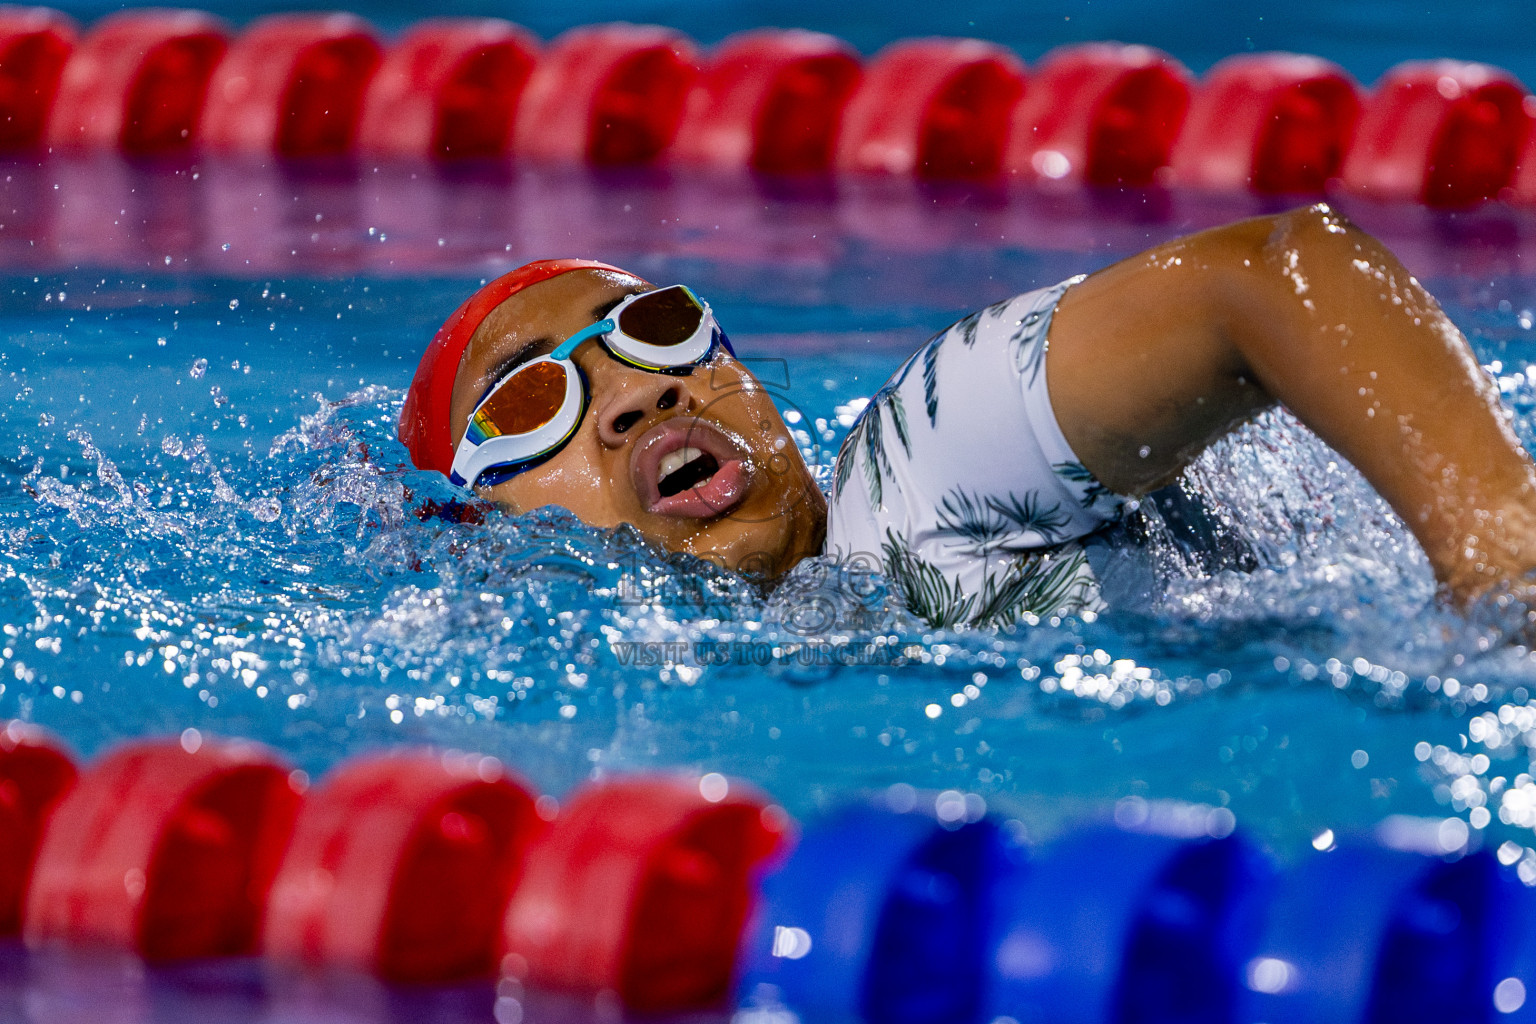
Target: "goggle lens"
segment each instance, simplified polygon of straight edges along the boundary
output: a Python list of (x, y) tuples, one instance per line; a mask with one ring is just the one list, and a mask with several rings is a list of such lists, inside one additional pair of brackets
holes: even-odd
[(471, 418), (470, 433), (479, 435), (477, 443), (496, 436), (526, 434), (539, 429), (552, 421), (563, 405), (566, 393), (566, 368), (558, 362), (541, 361), (520, 369), (496, 387)]
[(703, 322), (704, 306), (687, 287), (674, 286), (640, 295), (620, 311), (618, 321), (620, 331), (632, 338), (656, 347), (669, 347), (682, 344), (694, 337)]

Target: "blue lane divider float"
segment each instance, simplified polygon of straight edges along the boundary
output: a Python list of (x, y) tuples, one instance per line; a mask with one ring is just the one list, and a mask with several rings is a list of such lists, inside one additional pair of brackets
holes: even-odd
[(1063, 1024), (1132, 1021), (1154, 1024), (1204, 1024), (1231, 1021), (1239, 999), (1239, 975), (1257, 941), (1262, 912), (1274, 872), (1268, 860), (1240, 836), (1182, 838), (1103, 825), (1075, 833), (1050, 846), (1006, 883), (998, 911), (1004, 922), (993, 956), (992, 1016)]
[(897, 812), (871, 805), (850, 807), (808, 829), (792, 855), (763, 881), (758, 912), (748, 929), (739, 960), (738, 994), (743, 1003), (781, 1003), (835, 1019), (859, 1019), (886, 1024), (978, 1020), (985, 1000), (986, 964), (994, 926), (992, 918), (1002, 880), (1019, 870), (1024, 848), (989, 819), (943, 825), (932, 815)]
[(1334, 1019), (1402, 1024), (1452, 1021), (1531, 1020), (1536, 1009), (1525, 1000), (1536, 969), (1529, 943), (1534, 910), (1531, 892), (1484, 851), (1450, 862), (1415, 854), (1362, 846), (1308, 858), (1287, 876), (1269, 910), (1268, 927), (1255, 957), (1247, 964), (1245, 1020), (1303, 1020)]

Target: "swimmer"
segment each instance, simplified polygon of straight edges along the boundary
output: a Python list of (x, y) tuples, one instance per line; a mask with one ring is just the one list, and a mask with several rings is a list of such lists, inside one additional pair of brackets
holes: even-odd
[(875, 562), (896, 583), (915, 613), (937, 624), (990, 623), (1097, 607), (1099, 594), (1081, 542), (1120, 517), (1127, 501), (1169, 483), (1211, 443), (1279, 403), (1353, 464), (1407, 524), (1425, 551), (1446, 600), (1460, 608), (1491, 592), (1529, 599), (1536, 560), (1536, 471), (1464, 337), (1390, 251), (1324, 204), (1180, 237), (1092, 274), (1009, 299), (963, 319), (922, 347), (870, 401), (838, 453), (830, 499), (823, 496), (768, 395), (736, 357), (707, 304), (683, 286), (658, 287), (613, 267), (573, 259), (532, 263), (485, 286), (450, 318), (424, 354), (402, 412), (399, 433), (418, 469), (434, 470), (515, 513), (558, 504), (597, 528), (630, 523), (655, 544), (770, 579), (817, 553)]

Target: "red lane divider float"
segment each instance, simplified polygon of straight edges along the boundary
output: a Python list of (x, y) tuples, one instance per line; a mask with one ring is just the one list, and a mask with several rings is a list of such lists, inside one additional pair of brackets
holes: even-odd
[(129, 155), (154, 155), (192, 147), (202, 114), (209, 78), (230, 45), (227, 27), (218, 19), (197, 11), (127, 11), (102, 19), (77, 46), (64, 71), (45, 138), (48, 146), (61, 149), (118, 150)]
[(1505, 71), (1484, 65), (1449, 61), (1408, 62), (1391, 69), (1378, 84), (1362, 114), (1355, 142), (1343, 169), (1344, 182), (1352, 189), (1380, 199), (1418, 201), (1433, 206), (1463, 206), (1496, 196), (1515, 181), (1517, 165), (1530, 132), (1532, 111), (1527, 111), (1524, 86)]
[(396, 981), (429, 982), (490, 974), (495, 966), (505, 906), (518, 880), (525, 851), (543, 829), (530, 792), (491, 758), (419, 751), (362, 758), (342, 765), (308, 795), (287, 854), (271, 890), (264, 942), (269, 957), (365, 969)]
[(17, 934), (41, 833), (56, 804), (74, 784), (78, 773), (68, 754), (43, 730), (18, 722), (0, 723), (0, 937)]
[(539, 42), (522, 28), (500, 19), (431, 19), (412, 28), (388, 52), (368, 92), (361, 116), (357, 145), (364, 152), (397, 157), (448, 160), (498, 158), (510, 154), (514, 123), (522, 93), (539, 55)]
[(190, 730), (181, 741), (147, 741), (132, 743), (94, 762), (55, 810), (42, 839), (26, 905), (24, 932), (29, 945), (104, 943), (134, 951), (150, 961), (254, 953), (267, 892), (285, 846), (301, 799), (289, 769), (263, 746), (242, 741), (203, 740)]
[(506, 917), (504, 970), (521, 980), (545, 987), (583, 991), (614, 990), (626, 1006), (645, 1012), (679, 1011), (722, 1005), (729, 993), (738, 943), (754, 896), (754, 869), (779, 848), (789, 819), (746, 785), (713, 773), (698, 780), (638, 776), (610, 781), (580, 791), (529, 855), (526, 873), (512, 900)]
[(74, 23), (64, 15), (46, 8), (0, 8), (0, 152), (26, 151), (37, 147), (43, 138), (64, 67), (75, 46), (77, 33)]
[(1047, 54), (1036, 71), (1030, 92), (1016, 110), (1006, 166), (1014, 174), (1038, 179), (1067, 180), (1096, 185), (1152, 185), (1158, 170), (1166, 165), (1189, 106), (1194, 79), (1184, 67), (1169, 56), (1151, 48), (1104, 43), (1060, 48)]
[(643, 163), (656, 159), (673, 143), (690, 90), (697, 79), (698, 54), (693, 44), (679, 32), (655, 26), (607, 25), (570, 30), (550, 44), (523, 91), (515, 133), (515, 150), (520, 156), (553, 161), (584, 161), (597, 165)]
[(1536, 206), (1536, 100), (1528, 96), (1522, 103), (1532, 122), (1513, 182), (1507, 196), (1514, 202), (1524, 206)]
[(708, 59), (698, 86), (691, 92), (671, 155), (679, 161), (730, 167), (748, 167), (769, 173), (788, 174), (824, 173), (830, 169), (847, 103), (863, 75), (856, 51), (837, 38), (814, 32), (763, 30), (739, 34), (724, 41)]
[(839, 170), (907, 174), (938, 178), (991, 177), (999, 173), (1007, 143), (1010, 117), (1025, 91), (1025, 65), (1005, 48), (976, 40), (924, 39), (893, 43), (874, 58), (846, 112), (835, 164)]
[(275, 15), (255, 21), (238, 37), (212, 77), (203, 119), (203, 143), (212, 149), (295, 158), (328, 157), (349, 154), (354, 147), (364, 97), (383, 56), (383, 49), (367, 22), (348, 14), (322, 15)]
[(990, 42), (926, 38), (893, 43), (861, 70), (858, 55), (840, 40), (809, 32), (760, 30), (729, 38), (707, 55), (675, 29), (614, 23), (571, 30), (543, 49), (525, 30), (496, 19), (433, 19), (414, 27), (386, 50), (369, 25), (352, 15), (278, 15), (256, 20), (230, 42), (221, 23), (201, 12), (133, 11), (104, 18), (77, 47), (74, 22), (46, 8), (0, 8), (0, 152), (29, 152), (43, 146), (154, 155), (187, 148), (298, 158), (367, 154), (441, 161), (510, 158), (612, 165), (672, 160), (787, 174), (868, 172), (933, 178), (1055, 180), (1114, 187), (1170, 183), (1278, 194), (1321, 192), (1335, 182), (1367, 196), (1456, 208), (1497, 196), (1536, 206), (1536, 103), (1510, 74), (1488, 66), (1447, 61), (1406, 63), (1391, 70), (1364, 100), (1345, 72), (1320, 59), (1288, 54), (1243, 55), (1218, 63), (1199, 83), (1170, 56), (1140, 45), (1086, 44), (1053, 50), (1029, 76), (1015, 54)]
[(1337, 65), (1312, 56), (1279, 53), (1242, 55), (1226, 59), (1211, 68), (1194, 94), (1184, 126), (1169, 160), (1174, 183), (1227, 190), (1250, 188), (1263, 193), (1319, 193), (1339, 174), (1353, 138), (1361, 107), (1356, 83)]

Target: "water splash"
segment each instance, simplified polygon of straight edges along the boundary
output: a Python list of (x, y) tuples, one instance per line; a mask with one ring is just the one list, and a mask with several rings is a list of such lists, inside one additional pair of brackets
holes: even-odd
[[(0, 487), (0, 711), (57, 726), (83, 751), (147, 732), (243, 733), (279, 745), (315, 775), (337, 758), (380, 743), (433, 742), (497, 755), (552, 791), (614, 770), (680, 764), (750, 776), (802, 812), (849, 791), (897, 783), (984, 794), (989, 805), (1025, 817), (1036, 834), (1125, 798), (1174, 798), (1234, 812), (1245, 829), (1303, 840), (1397, 812), (1471, 815), (1472, 806), (1442, 805), (1411, 752), (1421, 740), (1454, 749), (1468, 719), (1519, 701), (1530, 659), (1503, 641), (1500, 622), (1465, 621), (1438, 608), (1427, 564), (1401, 523), (1338, 457), (1281, 412), (1264, 417), (1199, 460), (1180, 485), (1181, 503), (1148, 506), (1126, 530), (1140, 597), (1105, 616), (1023, 623), (997, 630), (934, 630), (909, 617), (879, 574), (812, 558), (772, 589), (650, 546), (631, 529), (592, 530), (556, 508), (517, 517), (471, 507), (437, 475), (413, 472), (393, 433), (403, 393), (389, 387), (327, 383), (347, 357), (319, 349), (303, 382), (250, 387), (287, 350), (226, 347), (190, 389), (185, 338), (153, 321), (140, 349), (175, 401), (156, 401), (148, 375), (86, 417), (43, 403), (51, 377), (30, 376), (43, 390), (15, 399), (16, 439)], [(845, 411), (860, 397), (821, 360), (792, 371), (834, 385), (824, 408), (806, 410), (798, 442), (836, 448)], [(1536, 399), (1524, 361), (1510, 355), (1498, 383), (1528, 434)], [(255, 289), (241, 307), (264, 342), (276, 317)], [(335, 310), (289, 283), (270, 302), (314, 304), (316, 332)], [(62, 424), (32, 426), (44, 408)], [(396, 379), (369, 366), (361, 380)]]

